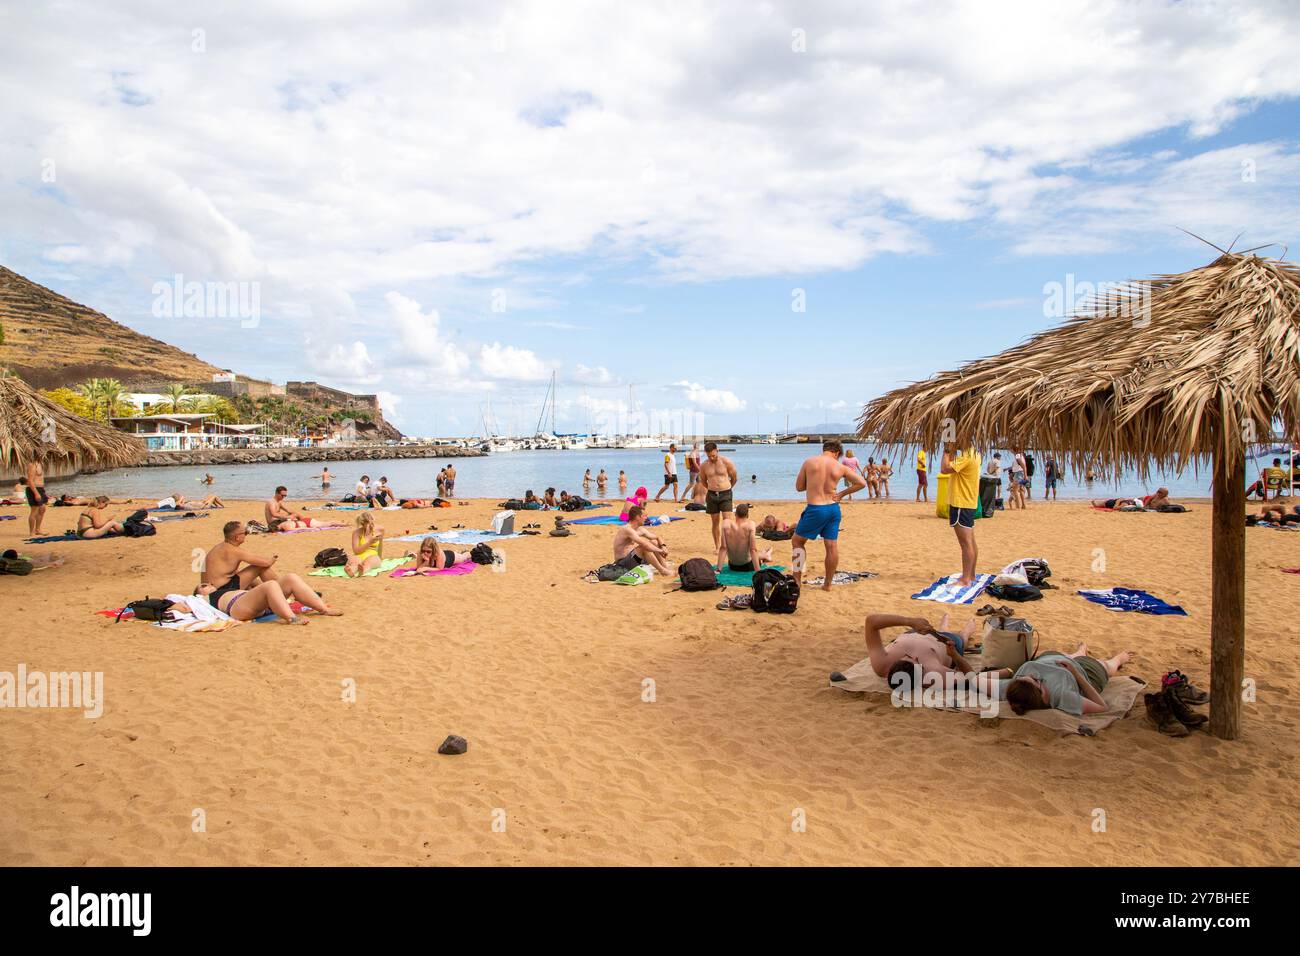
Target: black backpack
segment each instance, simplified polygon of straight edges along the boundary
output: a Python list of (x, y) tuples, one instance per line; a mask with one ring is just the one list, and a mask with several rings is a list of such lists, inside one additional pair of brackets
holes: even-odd
[(498, 504), (498, 508), (506, 510), (522, 510), (524, 506), (524, 502), (520, 499), (509, 499)]
[(764, 569), (754, 572), (752, 609), (757, 612), (784, 613), (794, 613), (797, 608), (800, 591), (799, 585), (792, 576), (773, 569)]
[(583, 510), (587, 503), (585, 499), (574, 496), (561, 503), (559, 507), (560, 510), (568, 512)]
[(136, 620), (152, 622), (160, 622), (171, 618), (170, 608), (172, 603), (165, 599), (154, 599), (148, 598), (131, 602), (119, 612), (115, 622), (120, 622), (123, 615), (128, 610), (132, 612)]
[(678, 572), (681, 590), (686, 591), (703, 591), (716, 589), (720, 586), (715, 572), (712, 566), (706, 559), (697, 557), (688, 560), (679, 565)]
[(611, 563), (602, 566), (594, 572), (599, 582), (604, 582), (615, 581), (619, 578), (628, 573), (628, 569), (616, 563)]
[(1048, 564), (1045, 559), (1032, 559), (1024, 563), (1024, 569), (1029, 584), (1040, 588), (1047, 578), (1051, 577), (1052, 573)]
[(988, 595), (999, 600), (1019, 602), (1038, 600), (1042, 599), (1042, 593), (1039, 587), (1031, 584), (1012, 584), (1008, 585), (990, 584), (986, 591)]
[(336, 547), (332, 547), (321, 550), (316, 554), (314, 561), (314, 566), (319, 568), (343, 566), (347, 564), (347, 554), (343, 549)]
[(138, 510), (123, 521), (123, 535), (129, 537), (140, 537), (156, 535), (156, 526), (146, 521), (148, 513), (146, 510)]
[(476, 564), (483, 565), (488, 565), (494, 563), (494, 554), (492, 548), (488, 545), (484, 543), (480, 543), (472, 548), (470, 553), (471, 561)]

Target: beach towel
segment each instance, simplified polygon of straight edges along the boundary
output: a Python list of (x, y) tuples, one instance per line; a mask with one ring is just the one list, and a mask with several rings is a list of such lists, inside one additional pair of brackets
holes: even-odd
[[(623, 525), (627, 522), (615, 515), (605, 515), (592, 517), (566, 520), (566, 524), (581, 525)], [(654, 526), (663, 525), (673, 521), (685, 520), (684, 518), (664, 515), (649, 516), (644, 523), (648, 526)]]
[(1282, 573), (1300, 574), (1300, 568), (1282, 568)]
[[(374, 577), (392, 570), (409, 559), (402, 557), (393, 557), (395, 558), (382, 559), (381, 563), (364, 573), (364, 577)], [(326, 576), (344, 578), (351, 577), (347, 573), (344, 566), (332, 566), (312, 570), (310, 576)]]
[(977, 575), (975, 583), (961, 588), (954, 583), (961, 575), (953, 574), (939, 579), (921, 591), (911, 596), (914, 600), (926, 600), (949, 604), (969, 604), (992, 583), (994, 575), (990, 574)]
[[(852, 583), (877, 577), (877, 573), (866, 571), (836, 571), (832, 580), (832, 586)], [(825, 575), (807, 579), (804, 584), (811, 587), (819, 587), (825, 584)]]
[(4, 515), (0, 516), (0, 520), (17, 520), (17, 516), (13, 515)]
[[(727, 568), (717, 574), (718, 584), (726, 586), (737, 586), (752, 587), (753, 571), (735, 571)], [(778, 565), (764, 565), (762, 568), (785, 572), (785, 567)]]
[(1179, 615), (1186, 616), (1187, 612), (1181, 606), (1171, 605), (1145, 591), (1120, 587), (1113, 588), (1081, 590), (1076, 592), (1090, 601), (1101, 605), (1115, 611), (1133, 611), (1157, 615)]
[(149, 523), (156, 523), (206, 517), (211, 513), (207, 511), (201, 511), (199, 512), (187, 512), (180, 514), (173, 514), (159, 515), (145, 518), (144, 520)]
[(317, 527), (286, 529), (279, 529), (274, 533), (286, 534), (342, 530), (348, 526), (344, 525), (335, 525), (328, 527)]
[(369, 505), (361, 504), (347, 504), (343, 505), (327, 504), (323, 507), (328, 510), (342, 510), (346, 511), (367, 510), (371, 510)]
[[(1026, 719), (1062, 734), (1078, 734), (1092, 736), (1125, 716), (1132, 708), (1139, 694), (1148, 685), (1139, 678), (1123, 674), (1111, 679), (1102, 695), (1108, 707), (1105, 712), (1078, 717), (1055, 709), (1034, 710), (1017, 716), (1004, 701), (1000, 703), (996, 715), (1000, 719)], [(891, 694), (887, 681), (875, 674), (868, 659), (864, 659), (843, 672), (844, 681), (830, 681), (830, 686), (848, 692)], [(981, 711), (977, 707), (946, 707), (941, 709), (980, 716)], [(976, 671), (980, 668), (979, 655), (970, 655), (965, 658)]]
[(69, 531), (61, 535), (45, 536), (37, 538), (32, 538), (24, 539), (26, 543), (40, 544), (60, 542), (89, 541), (103, 540), (109, 538), (123, 537), (116, 533), (110, 533), (97, 538), (83, 538), (79, 537), (73, 532)]
[[(209, 621), (211, 626), (199, 627), (175, 627), (171, 628), (189, 631), (207, 631), (224, 630), (242, 623), (269, 623), (278, 621), (277, 616), (269, 610), (263, 615), (249, 622), (241, 622), (210, 606), (206, 598), (189, 595), (168, 595), (169, 600), (177, 601), (183, 598), (187, 604), (192, 599), (200, 602), (209, 607), (216, 616)], [(93, 612), (94, 614), (124, 621), (135, 621), (135, 614), (128, 609), (118, 608), (111, 608)], [(296, 614), (312, 613), (310, 608), (295, 600), (290, 602), (291, 610)], [(170, 622), (140, 622), (166, 627)], [(187, 619), (191, 621), (202, 621), (197, 614)], [(184, 612), (172, 612), (180, 614), (184, 618)]]
[(476, 564), (472, 561), (465, 561), (446, 568), (438, 569), (427, 568), (419, 570), (411, 568), (404, 569), (400, 568), (393, 571), (389, 576), (395, 578), (417, 576), (464, 575), (471, 573), (475, 570)]

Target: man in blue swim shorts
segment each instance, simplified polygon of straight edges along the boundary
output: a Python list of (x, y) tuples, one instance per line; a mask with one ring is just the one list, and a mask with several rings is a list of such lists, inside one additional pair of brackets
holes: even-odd
[[(838, 538), (841, 515), (840, 501), (842, 497), (865, 489), (866, 482), (859, 470), (840, 463), (842, 448), (838, 441), (826, 441), (820, 455), (808, 459), (803, 463), (796, 480), (796, 490), (805, 493), (807, 504), (795, 528), (792, 538), (792, 570), (795, 578), (801, 585), (806, 559), (805, 546), (810, 539), (822, 538), (826, 549), (824, 590), (830, 591), (838, 561)], [(842, 478), (848, 483), (842, 491), (835, 491)]]

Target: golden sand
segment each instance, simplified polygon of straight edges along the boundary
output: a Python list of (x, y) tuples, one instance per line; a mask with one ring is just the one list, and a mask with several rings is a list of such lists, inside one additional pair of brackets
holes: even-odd
[[(949, 712), (903, 709), (828, 688), (827, 675), (864, 657), (863, 616), (873, 610), (940, 617), (944, 607), (908, 597), (959, 564), (953, 534), (928, 505), (846, 503), (841, 568), (877, 571), (881, 577), (824, 593), (806, 590), (795, 616), (716, 611), (717, 593), (670, 593), (662, 579), (638, 588), (583, 583), (580, 574), (609, 560), (613, 527), (580, 527), (571, 538), (530, 537), (505, 541), (506, 571), (424, 579), (311, 579), (346, 616), (297, 627), (247, 624), (218, 634), (186, 634), (94, 616), (92, 610), (193, 587), (192, 552), (216, 543), (223, 520), (259, 516), (260, 503), (243, 502), (199, 520), (164, 523), (155, 538), (59, 544), (66, 566), (1, 580), (0, 670), (104, 671), (106, 704), (98, 720), (67, 710), (0, 710), (0, 862), (50, 865), (277, 864), (1283, 864), (1296, 860), (1300, 579), (1278, 568), (1300, 565), (1300, 534), (1248, 528), (1247, 676), (1257, 682), (1258, 702), (1246, 704), (1240, 741), (1162, 738), (1144, 718), (1142, 706), (1096, 738), (1061, 737), (1027, 721), (985, 721)], [(1024, 609), (1053, 649), (1085, 639), (1096, 653), (1136, 652), (1132, 672), (1153, 683), (1172, 666), (1208, 687), (1210, 509), (1201, 501), (1186, 515), (1099, 513), (1078, 502), (1032, 503), (977, 525), (983, 572), (1028, 555), (1048, 558), (1060, 589)], [(1074, 589), (1118, 585), (1144, 588), (1189, 610), (1186, 618), (1113, 613), (1075, 596)], [(346, 543), (347, 531), (249, 538), (251, 549), (280, 555), (278, 568), (306, 573), (317, 549)], [(478, 500), (469, 507), (381, 515), (390, 534), (456, 523), (485, 527), (495, 506)], [(709, 553), (708, 517), (695, 514), (663, 530), (676, 560)], [(0, 522), (0, 547), (20, 547), (27, 511), (9, 508), (20, 520)], [(449, 732), (469, 739), (466, 756), (438, 756), (435, 749)], [(783, 501), (757, 507), (793, 522), (801, 506)], [(72, 509), (50, 509), (47, 534), (76, 518)], [(551, 527), (553, 516), (526, 512), (519, 519)], [(821, 545), (812, 545), (810, 573), (821, 571)], [(341, 700), (346, 680), (356, 681), (356, 703)], [(194, 833), (194, 810), (202, 810), (207, 829)], [(654, 680), (654, 702), (643, 701), (645, 679)], [(959, 624), (981, 603), (953, 610)], [(1091, 570), (1103, 550), (1106, 573)]]

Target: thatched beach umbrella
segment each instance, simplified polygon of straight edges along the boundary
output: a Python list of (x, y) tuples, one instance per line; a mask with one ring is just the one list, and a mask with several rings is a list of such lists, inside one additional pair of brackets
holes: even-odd
[(10, 374), (0, 374), (0, 464), (11, 470), (21, 470), (30, 461), (59, 464), (72, 469), (85, 467), (108, 468), (136, 464), (146, 456), (141, 442), (111, 427), (86, 420), (38, 394), (22, 380)]
[(1202, 269), (1137, 282), (1097, 298), (1088, 312), (1002, 353), (891, 392), (867, 404), (859, 421), (859, 436), (883, 443), (931, 448), (962, 434), (996, 447), (1040, 449), (1070, 458), (1077, 472), (1091, 463), (1118, 476), (1123, 469), (1147, 478), (1152, 466), (1178, 471), (1208, 459), (1213, 464), (1211, 733), (1228, 740), (1238, 737), (1244, 657), (1244, 526), (1246, 446), (1269, 438), (1277, 421), (1284, 435), (1300, 434), (1300, 269), (1289, 262), (1227, 252)]

